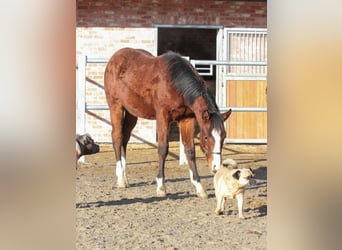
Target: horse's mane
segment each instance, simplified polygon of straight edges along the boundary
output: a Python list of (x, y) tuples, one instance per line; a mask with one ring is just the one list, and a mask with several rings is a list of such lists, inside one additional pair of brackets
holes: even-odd
[(193, 104), (197, 97), (202, 96), (206, 100), (207, 106), (207, 110), (209, 111), (211, 118), (211, 128), (218, 128), (224, 130), (222, 118), (217, 105), (215, 101), (213, 96), (206, 85), (205, 81), (203, 79), (188, 61), (180, 56), (179, 54), (172, 52), (168, 52), (164, 54), (163, 53), (162, 57), (166, 63), (168, 71), (170, 75), (171, 82), (188, 103), (191, 105)]
[(174, 86), (189, 104), (189, 106), (193, 104), (197, 97), (203, 96), (206, 101), (210, 112), (218, 112), (218, 108), (216, 104), (212, 95), (208, 89), (203, 79), (197, 72), (190, 63), (183, 58), (179, 54), (172, 52), (167, 52), (161, 56), (166, 63), (170, 78), (171, 81)]

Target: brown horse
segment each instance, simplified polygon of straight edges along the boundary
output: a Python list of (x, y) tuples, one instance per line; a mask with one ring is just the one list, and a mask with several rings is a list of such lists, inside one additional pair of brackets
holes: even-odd
[(104, 84), (107, 102), (109, 107), (112, 126), (112, 140), (116, 158), (116, 171), (118, 187), (129, 187), (126, 175), (126, 149), (131, 133), (137, 122), (138, 117), (156, 120), (157, 128), (159, 163), (159, 169), (157, 177), (157, 196), (166, 196), (166, 190), (164, 184), (164, 170), (165, 160), (169, 150), (168, 139), (169, 128), (172, 121), (178, 122), (183, 144), (188, 162), (191, 182), (195, 185), (198, 197), (208, 197), (201, 184), (195, 160), (194, 132), (197, 119), (200, 130), (200, 147), (205, 154), (212, 171), (218, 170), (221, 165), (221, 151), (226, 134), (223, 122), (229, 117), (231, 110), (221, 115), (213, 98), (203, 80), (190, 64), (178, 54), (171, 52), (156, 57), (144, 50), (128, 48), (123, 48), (113, 55), (107, 65), (104, 77)]

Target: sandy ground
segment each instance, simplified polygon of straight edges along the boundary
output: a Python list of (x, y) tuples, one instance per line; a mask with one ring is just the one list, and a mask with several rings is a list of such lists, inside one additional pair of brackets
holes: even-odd
[(233, 158), (239, 163), (239, 167), (250, 167), (256, 172), (256, 185), (250, 187), (246, 190), (244, 210), (245, 220), (238, 219), (236, 200), (229, 200), (223, 215), (218, 216), (214, 214), (216, 203), (213, 184), (213, 176), (209, 170), (205, 159), (198, 146), (196, 147), (198, 171), (201, 177), (201, 182), (208, 194), (208, 199), (197, 198), (195, 187), (190, 183), (188, 167), (178, 165), (179, 148), (177, 142), (172, 142), (170, 146), (170, 153), (167, 159), (165, 173), (168, 196), (164, 198), (156, 197), (156, 187), (155, 178), (157, 174), (158, 159), (156, 148), (150, 145), (145, 145), (130, 144), (127, 153), (127, 175), (131, 187), (124, 189), (116, 188), (115, 164), (114, 155), (111, 145), (101, 145), (101, 150), (99, 154), (87, 156), (84, 163), (80, 163), (77, 170), (76, 183), (76, 249), (225, 249), (266, 249), (267, 193), (267, 170), (266, 145), (237, 145), (225, 144), (223, 150), (223, 158)]

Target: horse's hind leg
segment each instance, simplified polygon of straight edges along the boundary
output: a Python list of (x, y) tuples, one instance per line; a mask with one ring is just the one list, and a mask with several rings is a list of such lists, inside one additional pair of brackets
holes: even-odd
[(126, 151), (127, 145), (131, 135), (132, 130), (133, 130), (137, 123), (137, 119), (139, 119), (135, 116), (134, 116), (127, 111), (125, 111), (125, 115), (123, 129), (123, 140), (124, 152), (126, 156)]
[(123, 144), (123, 124), (124, 112), (123, 107), (118, 104), (115, 104), (110, 106), (110, 114), (112, 126), (112, 142), (115, 155), (116, 159), (116, 169), (117, 183), (117, 187), (122, 188), (128, 187), (129, 186), (126, 175), (126, 170), (125, 172), (126, 165), (125, 152)]
[(196, 158), (195, 149), (194, 138), (194, 134), (196, 122), (195, 118), (187, 118), (189, 119), (181, 120), (179, 123), (179, 127), (182, 139), (182, 142), (184, 146), (184, 150), (186, 155), (189, 167), (190, 179), (193, 185), (195, 186), (196, 190), (198, 196), (204, 198), (208, 198), (208, 197), (200, 182), (200, 178), (197, 169), (195, 158)]
[(138, 118), (130, 114), (129, 112), (125, 111), (124, 117), (123, 130), (123, 134), (122, 132), (123, 137), (122, 138), (123, 148), (123, 152), (121, 152), (121, 154), (123, 169), (124, 174), (123, 175), (124, 180), (128, 187), (128, 181), (126, 175), (126, 153), (127, 145), (131, 135), (131, 133), (135, 126)]

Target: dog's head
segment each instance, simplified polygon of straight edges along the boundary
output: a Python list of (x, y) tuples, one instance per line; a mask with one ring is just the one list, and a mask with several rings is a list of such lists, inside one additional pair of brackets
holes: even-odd
[(91, 136), (87, 133), (88, 134), (80, 135), (76, 134), (76, 153), (78, 153), (78, 157), (85, 155), (94, 154), (99, 152), (99, 145), (95, 144), (94, 141)]
[(252, 185), (255, 183), (254, 176), (255, 176), (254, 173), (251, 168), (246, 168), (244, 169), (238, 169), (233, 173), (232, 177), (238, 181), (238, 182), (241, 186)]

